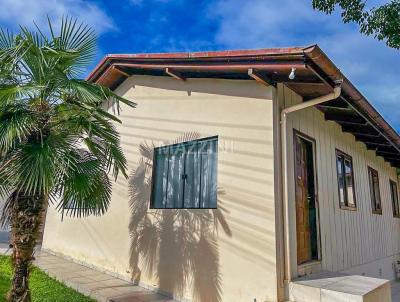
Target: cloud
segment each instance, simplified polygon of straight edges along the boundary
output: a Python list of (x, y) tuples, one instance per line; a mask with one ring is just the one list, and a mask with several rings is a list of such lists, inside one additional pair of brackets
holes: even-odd
[(228, 0), (214, 2), (214, 5), (210, 5), (210, 17), (217, 19), (220, 23), (219, 28), (216, 34), (216, 42), (221, 43), (229, 47), (239, 47), (246, 48), (250, 45), (253, 47), (266, 47), (291, 45), (305, 42), (303, 37), (299, 35), (299, 30), (305, 22), (314, 26), (309, 29), (314, 31), (316, 25), (321, 26), (323, 23), (322, 15), (312, 10), (308, 1), (289, 0), (275, 1), (256, 0), (252, 1)]
[(343, 24), (338, 12), (328, 15), (312, 10), (311, 1), (285, 0), (277, 1), (256, 0), (252, 1), (230, 0), (216, 0), (209, 7), (209, 18), (218, 23), (214, 41), (226, 48), (261, 48), (291, 46), (300, 46), (314, 44), (318, 44), (328, 55), (342, 71), (394, 126), (400, 128), (400, 110), (392, 110), (400, 101), (400, 91), (398, 87), (400, 64), (400, 52), (387, 47), (384, 42), (378, 41), (371, 37), (366, 37), (358, 32), (357, 26), (353, 24)]
[(81, 0), (4, 0), (0, 0), (0, 7), (4, 7), (0, 15), (0, 24), (11, 29), (16, 29), (19, 25), (23, 25), (33, 28), (33, 20), (41, 27), (47, 27), (47, 15), (49, 16), (54, 24), (59, 24), (63, 16), (71, 16), (93, 27), (98, 34), (115, 29), (112, 19), (97, 5), (93, 2)]

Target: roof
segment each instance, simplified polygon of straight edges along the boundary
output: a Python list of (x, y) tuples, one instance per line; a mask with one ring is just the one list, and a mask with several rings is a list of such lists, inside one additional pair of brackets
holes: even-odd
[[(342, 93), (338, 99), (317, 106), (325, 115), (326, 120), (332, 120), (339, 124), (344, 132), (352, 133), (358, 141), (362, 141), (368, 149), (373, 150), (394, 166), (400, 168), (400, 136), (384, 119), (370, 103), (344, 75), (317, 45), (305, 46), (307, 47), (272, 48), (248, 50), (168, 53), (136, 54), (112, 54), (105, 56), (86, 79), (114, 89), (128, 77), (133, 74), (164, 76), (171, 76), (181, 80), (188, 78), (212, 78), (256, 80), (268, 85), (284, 84), (303, 97), (304, 101), (332, 92), (334, 87), (341, 81)], [(296, 67), (296, 76), (292, 81), (287, 77), (292, 69)]]

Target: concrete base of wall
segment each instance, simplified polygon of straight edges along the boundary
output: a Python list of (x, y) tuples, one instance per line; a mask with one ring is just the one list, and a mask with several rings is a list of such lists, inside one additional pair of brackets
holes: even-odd
[(367, 277), (356, 275), (349, 275), (327, 272), (305, 277), (294, 281), (289, 284), (289, 300), (297, 302), (332, 302), (336, 301), (357, 302), (371, 302), (375, 301), (386, 302), (391, 302), (391, 288), (389, 280)]

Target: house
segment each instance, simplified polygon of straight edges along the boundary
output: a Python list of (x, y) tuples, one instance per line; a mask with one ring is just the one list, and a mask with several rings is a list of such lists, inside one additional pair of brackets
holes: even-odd
[[(307, 47), (279, 48), (257, 50), (121, 55), (107, 55), (89, 76), (89, 80), (109, 87), (122, 96), (137, 102), (137, 108), (123, 107), (118, 114), (123, 123), (116, 126), (121, 134), (122, 147), (128, 159), (130, 175), (128, 181), (121, 176), (113, 187), (112, 200), (108, 212), (102, 217), (71, 218), (50, 208), (47, 214), (43, 248), (112, 273), (150, 288), (169, 294), (182, 301), (228, 302), (255, 301), (329, 301), (310, 299), (312, 293), (300, 288), (302, 277), (313, 276), (321, 285), (326, 278), (316, 276), (351, 276), (353, 281), (346, 286), (350, 290), (358, 287), (358, 283), (367, 284), (375, 298), (367, 301), (389, 301), (390, 287), (384, 279), (395, 280), (395, 265), (400, 253), (400, 221), (397, 168), (400, 167), (400, 137), (317, 45)], [(110, 111), (115, 111), (114, 104), (104, 103)], [(354, 301), (342, 298), (333, 301)]]

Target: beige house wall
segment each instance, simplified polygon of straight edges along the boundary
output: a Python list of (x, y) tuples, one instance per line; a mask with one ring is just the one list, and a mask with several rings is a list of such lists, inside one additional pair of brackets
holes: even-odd
[[(138, 270), (132, 271), (136, 253), (133, 249), (138, 245), (132, 244), (130, 235), (135, 229), (135, 223), (131, 224), (135, 208), (129, 206), (129, 182), (122, 177), (114, 184), (111, 204), (107, 213), (101, 217), (90, 217), (82, 219), (64, 218), (51, 207), (48, 212), (43, 247), (52, 251), (117, 274), (126, 279), (136, 278), (143, 285), (157, 288), (162, 284), (161, 290), (174, 293), (177, 298), (192, 299), (193, 290), (202, 292), (203, 301), (210, 300), (203, 297), (214, 297), (220, 302), (245, 301), (276, 301), (277, 292), (276, 259), (273, 126), (273, 96), (276, 89), (263, 86), (252, 81), (205, 79), (190, 79), (184, 82), (169, 77), (131, 76), (116, 90), (119, 94), (138, 103), (136, 110), (123, 106), (120, 115), (123, 125), (117, 125), (121, 135), (122, 146), (128, 160), (130, 174), (138, 168), (142, 155), (138, 149), (145, 144), (159, 146), (173, 141), (184, 134), (191, 132), (203, 137), (219, 135), (218, 172), (219, 206), (226, 210), (220, 212), (226, 221), (225, 227), (219, 225), (217, 232), (208, 232), (206, 245), (191, 241), (198, 253), (185, 256), (190, 259), (182, 259), (182, 250), (176, 250), (174, 231), (169, 232), (157, 224), (159, 235), (142, 238), (142, 246), (148, 246), (147, 258), (139, 257), (138, 267), (141, 272), (139, 279)], [(214, 274), (215, 282), (210, 282), (201, 288), (195, 283), (184, 285), (208, 270), (207, 279)], [(183, 263), (194, 262), (190, 258), (198, 256), (195, 271)], [(145, 244), (149, 238), (154, 238), (158, 245)], [(158, 255), (162, 255), (162, 261), (151, 265)], [(195, 213), (182, 209), (193, 216), (205, 210), (199, 210)], [(179, 246), (194, 247), (182, 241)], [(150, 210), (146, 213), (150, 216), (155, 212)], [(182, 278), (182, 265), (186, 272)], [(161, 214), (169, 215), (170, 209)], [(186, 229), (177, 222), (181, 230)], [(180, 291), (181, 284), (186, 290)], [(148, 272), (152, 266), (153, 273)]]
[[(377, 157), (373, 151), (369, 151), (363, 143), (356, 141), (353, 135), (341, 131), (341, 127), (335, 122), (325, 120), (322, 112), (314, 108), (310, 108), (289, 114), (288, 119), (288, 149), (287, 158), (288, 162), (289, 200), (291, 245), (291, 267), (295, 278), (298, 272), (296, 249), (296, 240), (294, 182), (293, 129), (301, 132), (315, 139), (316, 143), (316, 160), (317, 172), (321, 247), (322, 253), (321, 270), (338, 271), (381, 278), (394, 279), (393, 261), (399, 259), (400, 247), (400, 219), (393, 217), (389, 179), (397, 181), (396, 170), (392, 167), (381, 157)], [(352, 156), (353, 160), (355, 186), (357, 207), (356, 211), (343, 210), (339, 207), (335, 150), (336, 148)], [(383, 211), (382, 215), (372, 214), (367, 166), (378, 170)], [(281, 108), (300, 103), (302, 98), (283, 85), (278, 85), (278, 97)]]
[[(279, 124), (278, 117), (281, 109), (301, 102), (302, 98), (280, 83), (277, 90), (249, 81), (206, 79), (190, 79), (185, 82), (166, 77), (132, 76), (117, 89), (118, 93), (138, 103), (136, 110), (123, 106), (120, 117), (123, 123), (117, 126), (121, 134), (122, 146), (128, 160), (130, 175), (137, 169), (143, 156), (140, 146), (162, 146), (185, 134), (202, 137), (219, 135), (218, 171), (219, 207), (227, 225), (220, 224), (216, 233), (207, 233), (208, 247), (212, 246), (217, 257), (211, 258), (212, 252), (204, 246), (195, 245), (200, 254), (200, 267), (215, 277), (216, 282), (212, 282), (200, 291), (219, 298), (218, 301), (275, 301), (282, 267), (276, 262), (283, 257), (278, 247), (281, 241), (274, 224), (280, 224), (279, 194), (279, 173), (275, 167), (279, 167)], [(397, 180), (395, 169), (359, 142), (350, 134), (343, 133), (339, 125), (325, 120), (323, 114), (314, 107), (290, 114), (288, 118), (288, 166), (291, 258), (293, 277), (297, 277), (296, 232), (295, 220), (293, 154), (293, 129), (299, 131), (315, 139), (320, 221), (321, 259), (318, 269), (394, 279), (393, 262), (400, 255), (400, 219), (393, 217), (389, 184), (389, 179)], [(155, 238), (158, 247), (149, 244), (146, 255), (153, 255), (145, 259), (139, 255), (138, 267), (134, 271), (135, 255), (140, 254), (134, 249), (130, 235), (134, 233), (136, 224), (132, 223), (135, 206), (129, 207), (129, 182), (121, 176), (114, 185), (111, 206), (106, 216), (80, 219), (64, 218), (51, 207), (48, 212), (43, 247), (50, 250), (116, 274), (124, 278), (139, 281), (142, 285), (173, 293), (175, 297), (190, 300), (199, 288), (193, 281), (194, 276), (200, 277), (202, 271), (189, 269), (187, 263), (193, 263), (193, 259), (182, 258), (183, 253), (173, 244), (177, 234), (165, 232), (155, 237), (143, 236), (142, 247), (148, 238)], [(352, 156), (353, 160), (357, 207), (357, 212), (339, 209), (335, 155), (336, 148)], [(383, 210), (383, 215), (372, 215), (368, 180), (367, 165), (378, 170)], [(181, 210), (195, 216), (203, 210), (192, 211)], [(150, 222), (155, 211), (146, 209)], [(276, 93), (280, 108), (272, 103)], [(192, 246), (193, 241), (178, 245), (187, 247)], [(160, 234), (163, 229), (153, 224)], [(182, 279), (182, 267), (187, 269)], [(151, 262), (161, 256), (162, 261)], [(170, 209), (162, 213), (169, 216)], [(179, 280), (172, 283), (166, 280)]]

